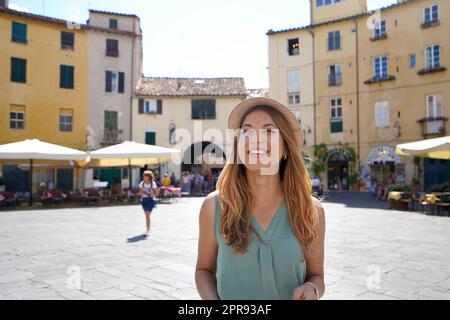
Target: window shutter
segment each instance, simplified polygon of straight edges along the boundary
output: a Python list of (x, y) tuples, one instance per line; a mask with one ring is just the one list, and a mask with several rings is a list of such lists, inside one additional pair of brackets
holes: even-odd
[(110, 71), (106, 71), (105, 87), (105, 91), (108, 92), (112, 92), (112, 72)]
[(138, 113), (143, 114), (144, 112), (144, 99), (139, 99)]
[(118, 92), (120, 93), (124, 93), (124, 84), (125, 76), (124, 72), (119, 72), (119, 81)]
[(160, 100), (157, 100), (157, 114), (162, 114), (162, 102), (164, 101)]

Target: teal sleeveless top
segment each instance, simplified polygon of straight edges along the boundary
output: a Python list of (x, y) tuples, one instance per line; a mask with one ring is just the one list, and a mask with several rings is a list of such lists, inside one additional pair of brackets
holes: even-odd
[(306, 278), (306, 263), (302, 247), (293, 232), (290, 223), (285, 198), (280, 204), (268, 228), (265, 232), (253, 216), (251, 224), (261, 239), (252, 231), (247, 253), (235, 253), (232, 248), (228, 246), (220, 230), (220, 221), (221, 211), (217, 192), (215, 196), (215, 233), (218, 245), (216, 277), (217, 281), (217, 291), (220, 299), (227, 300), (235, 299), (242, 300), (264, 300), (291, 299), (295, 288), (303, 284)]

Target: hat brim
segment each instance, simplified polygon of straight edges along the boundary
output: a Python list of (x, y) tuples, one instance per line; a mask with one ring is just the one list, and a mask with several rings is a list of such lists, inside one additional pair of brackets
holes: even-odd
[(295, 137), (299, 147), (303, 146), (302, 139), (302, 132), (299, 121), (292, 111), (287, 107), (283, 104), (276, 100), (270, 98), (262, 97), (257, 97), (255, 98), (247, 99), (237, 104), (230, 114), (228, 120), (228, 129), (240, 129), (243, 119), (243, 117), (250, 108), (257, 106), (266, 106), (271, 107), (280, 113), (288, 122), (290, 130)]

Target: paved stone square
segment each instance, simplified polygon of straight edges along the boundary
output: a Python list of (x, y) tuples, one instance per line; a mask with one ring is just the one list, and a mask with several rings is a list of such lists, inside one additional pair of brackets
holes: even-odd
[[(194, 270), (197, 250), (198, 214), (203, 198), (184, 198), (172, 204), (159, 204), (152, 217), (152, 232), (148, 240), (139, 236), (144, 230), (144, 216), (139, 205), (59, 209), (0, 211), (0, 299), (199, 299), (194, 283)], [(426, 216), (418, 213), (386, 210), (386, 203), (374, 201), (368, 194), (341, 193), (332, 195), (325, 203), (327, 226), (326, 251), (326, 276), (327, 292), (324, 299), (450, 299), (450, 217)]]

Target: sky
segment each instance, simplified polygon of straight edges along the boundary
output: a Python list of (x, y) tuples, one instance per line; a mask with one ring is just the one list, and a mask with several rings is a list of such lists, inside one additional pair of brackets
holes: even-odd
[[(88, 19), (88, 9), (137, 14), (141, 19), (143, 34), (144, 65), (143, 69), (145, 76), (190, 77), (244, 77), (247, 88), (268, 88), (268, 43), (266, 33), (269, 29), (277, 30), (309, 24), (309, 0), (63, 0), (9, 0), (11, 8), (73, 21), (83, 23)], [(396, 2), (396, 0), (368, 0), (369, 10), (385, 6)]]

